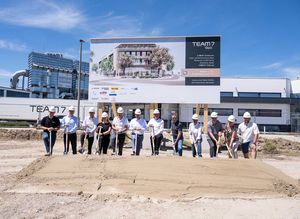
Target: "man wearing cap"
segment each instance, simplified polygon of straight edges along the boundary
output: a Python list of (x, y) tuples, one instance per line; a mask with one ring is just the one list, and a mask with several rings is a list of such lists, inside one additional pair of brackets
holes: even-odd
[(152, 155), (159, 155), (159, 151), (162, 139), (163, 139), (163, 133), (162, 135), (164, 128), (164, 121), (160, 118), (159, 117), (160, 113), (158, 109), (155, 109), (153, 112), (153, 118), (148, 122), (148, 126), (150, 129), (151, 135), (150, 139), (152, 151)]
[(74, 116), (75, 108), (74, 106), (70, 106), (68, 115), (64, 116), (62, 120), (61, 121), (61, 128), (64, 128), (64, 153), (65, 155), (68, 154), (69, 150), (69, 142), (71, 142), (72, 149), (72, 153), (75, 154), (77, 154), (77, 137), (76, 133), (78, 125), (78, 120), (76, 116)]
[[(58, 131), (60, 127), (60, 123), (59, 119), (55, 116), (55, 106), (54, 108), (53, 106), (49, 108), (49, 115), (44, 117), (41, 121), (41, 128), (43, 129), (43, 133), (42, 135), (46, 151), (45, 157), (46, 156), (50, 156), (52, 152), (56, 139), (57, 131)], [(51, 137), (50, 139), (50, 135), (51, 133)], [(51, 138), (51, 143), (50, 141)]]
[(133, 155), (139, 156), (140, 152), (141, 147), (142, 149), (142, 144), (144, 137), (144, 132), (147, 128), (147, 124), (145, 120), (146, 119), (141, 118), (141, 111), (140, 109), (136, 109), (135, 112), (135, 118), (131, 120), (129, 125), (129, 129), (132, 133), (133, 143)]
[(195, 113), (192, 117), (192, 121), (189, 125), (189, 131), (190, 139), (192, 146), (192, 153), (193, 157), (199, 156), (197, 157), (202, 157), (202, 134), (203, 130), (201, 125), (198, 121), (198, 115), (196, 114)]
[[(113, 155), (117, 154), (116, 153), (115, 141), (117, 141), (118, 153), (119, 156), (122, 156), (123, 148), (125, 140), (126, 132), (128, 130), (128, 126), (129, 126), (128, 120), (124, 115), (124, 111), (122, 107), (118, 107), (117, 111), (117, 115), (113, 120), (112, 124), (112, 128), (114, 132), (114, 137), (112, 140), (113, 151)], [(116, 138), (117, 136), (117, 140)]]
[[(89, 108), (89, 116), (87, 116), (83, 122), (82, 127), (83, 127), (83, 131), (81, 135), (81, 149), (83, 148), (84, 142), (84, 140), (88, 139), (88, 153), (86, 154), (91, 154), (92, 150), (92, 146), (94, 141), (94, 133), (96, 129), (98, 122), (97, 118), (93, 115), (95, 115), (95, 109), (96, 108), (93, 107)], [(82, 150), (81, 150), (81, 152), (85, 152)]]
[(177, 114), (176, 113), (172, 113), (171, 131), (172, 131), (173, 146), (175, 147), (175, 153), (179, 155), (180, 156), (182, 156), (183, 148), (183, 133), (182, 131), (183, 127), (182, 125), (177, 118)]
[(219, 142), (220, 138), (222, 135), (222, 133), (223, 129), (222, 124), (218, 119), (218, 115), (216, 112), (212, 112), (210, 118), (211, 116), (211, 120), (207, 123), (207, 140), (210, 147), (210, 156), (211, 158), (216, 157), (218, 152), (217, 149), (220, 143)]
[(108, 119), (108, 114), (105, 112), (103, 112), (102, 115), (102, 120), (97, 126), (96, 133), (98, 134), (99, 142), (98, 140), (98, 145), (97, 154), (101, 155), (99, 154), (102, 154), (100, 153), (107, 154), (107, 152), (110, 141), (111, 126), (112, 126)]
[(238, 134), (241, 136), (242, 140), (242, 144), (241, 144), (243, 155), (244, 153), (244, 158), (249, 158), (249, 146), (251, 149), (251, 155), (253, 159), (256, 159), (257, 151), (257, 143), (259, 134), (259, 130), (256, 123), (250, 122), (251, 118), (251, 114), (249, 112), (245, 112), (243, 115), (244, 122), (239, 125), (238, 128)]

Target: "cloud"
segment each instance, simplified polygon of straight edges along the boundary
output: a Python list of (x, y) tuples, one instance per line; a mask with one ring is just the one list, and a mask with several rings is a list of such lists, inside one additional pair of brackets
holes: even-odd
[(26, 45), (25, 44), (21, 44), (10, 41), (5, 40), (1, 39), (0, 40), (0, 49), (6, 49), (19, 52), (27, 51), (28, 49)]
[(283, 71), (288, 78), (293, 79), (297, 79), (295, 78), (300, 77), (300, 67), (287, 67), (283, 69)]
[(154, 27), (151, 31), (150, 35), (154, 36), (158, 36), (162, 34), (163, 30), (163, 28), (158, 27)]
[(51, 29), (56, 30), (67, 30), (76, 27), (84, 22), (85, 18), (80, 11), (70, 5), (71, 4), (65, 5), (56, 3), (53, 1), (37, 0), (28, 5), (28, 1), (24, 1), (23, 3), (19, 4), (13, 6), (0, 9), (0, 22), (4, 22), (21, 26), (25, 26), (43, 28)]
[(276, 62), (262, 67), (264, 69), (271, 69), (276, 70), (281, 68), (282, 66), (283, 65), (279, 62)]
[(90, 20), (89, 24), (85, 26), (85, 30), (91, 35), (94, 37), (120, 37), (135, 36), (143, 34), (142, 27), (142, 19), (140, 18), (127, 15), (116, 15), (115, 16), (113, 12), (109, 12), (111, 13)]
[(11, 77), (13, 73), (9, 71), (2, 69), (0, 69), (0, 77), (9, 78)]

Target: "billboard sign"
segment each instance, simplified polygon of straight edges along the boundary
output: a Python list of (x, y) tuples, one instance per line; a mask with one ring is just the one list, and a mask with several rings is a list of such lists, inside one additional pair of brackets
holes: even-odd
[(91, 39), (90, 50), (89, 97), (89, 101), (106, 102), (141, 103), (213, 103), (215, 104), (220, 102), (220, 36), (192, 36), (190, 37), (161, 37), (127, 38)]

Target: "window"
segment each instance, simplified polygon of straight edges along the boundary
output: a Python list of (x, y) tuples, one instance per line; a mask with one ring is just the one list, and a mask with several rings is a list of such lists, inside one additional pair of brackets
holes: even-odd
[(220, 92), (220, 96), (223, 97), (233, 97), (233, 92)]
[(240, 97), (248, 97), (263, 98), (281, 98), (281, 93), (275, 93), (259, 92), (239, 92), (238, 95)]
[[(233, 109), (231, 108), (208, 108), (208, 115), (209, 115), (213, 112), (217, 112), (219, 116), (228, 116), (233, 114)], [(200, 115), (204, 115), (204, 110), (202, 107), (200, 110)], [(193, 114), (197, 113), (196, 112), (196, 108), (193, 108)]]
[(238, 116), (244, 116), (242, 115), (246, 112), (249, 112), (252, 116), (261, 117), (281, 117), (282, 115), (282, 111), (279, 109), (238, 109)]
[(16, 91), (7, 90), (7, 97), (29, 97), (29, 93), (18, 92)]
[(0, 92), (0, 97), (4, 97), (4, 90), (1, 89)]

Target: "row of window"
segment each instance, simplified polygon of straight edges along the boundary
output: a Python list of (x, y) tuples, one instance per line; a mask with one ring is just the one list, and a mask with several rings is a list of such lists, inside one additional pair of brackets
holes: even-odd
[[(281, 98), (281, 93), (276, 93), (260, 92), (238, 92), (238, 97), (245, 97), (262, 98)], [(221, 97), (233, 97), (233, 92), (222, 92), (220, 93)]]
[[(252, 116), (257, 117), (281, 117), (282, 115), (282, 110), (278, 109), (238, 109), (238, 116), (244, 116), (242, 115), (246, 112), (249, 112)], [(231, 108), (208, 108), (208, 112), (209, 116), (212, 112), (217, 112), (219, 116), (226, 116), (233, 115), (233, 109)], [(204, 115), (204, 110), (202, 107), (200, 110), (200, 115)], [(196, 108), (193, 108), (193, 114), (196, 113)]]

